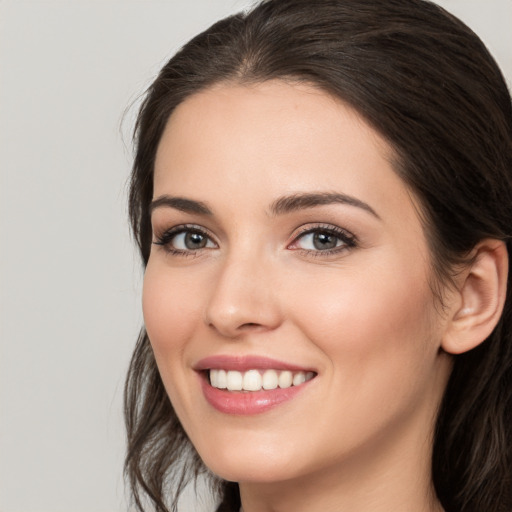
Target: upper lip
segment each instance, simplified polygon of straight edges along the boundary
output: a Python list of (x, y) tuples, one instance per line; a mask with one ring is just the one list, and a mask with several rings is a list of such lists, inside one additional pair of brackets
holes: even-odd
[(195, 371), (202, 371), (210, 369), (219, 369), (239, 371), (241, 372), (253, 369), (270, 369), (296, 371), (316, 371), (309, 367), (294, 364), (263, 356), (253, 355), (243, 355), (238, 356), (228, 355), (216, 355), (203, 358), (194, 365)]

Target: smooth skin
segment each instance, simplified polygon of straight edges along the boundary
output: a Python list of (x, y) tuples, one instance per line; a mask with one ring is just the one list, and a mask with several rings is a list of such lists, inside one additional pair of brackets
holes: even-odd
[[(506, 252), (502, 243), (488, 239), (475, 249), (474, 266), (461, 270), (454, 286), (445, 287), (443, 310), (431, 292), (431, 258), (414, 197), (392, 168), (392, 148), (349, 107), (312, 86), (271, 81), (254, 85), (221, 84), (186, 99), (172, 114), (158, 148), (154, 175), (153, 243), (144, 281), (143, 306), (146, 327), (165, 386), (180, 421), (205, 464), (222, 478), (239, 482), (244, 512), (412, 512), (442, 511), (432, 489), (430, 469), (433, 425), (452, 365), (452, 355), (475, 347), (491, 332), (501, 313), (507, 269)], [(195, 365), (203, 358), (220, 354), (265, 356), (314, 369), (317, 375), (298, 396), (264, 413), (248, 416), (223, 414), (204, 399)], [(187, 201), (169, 204), (169, 197)]]

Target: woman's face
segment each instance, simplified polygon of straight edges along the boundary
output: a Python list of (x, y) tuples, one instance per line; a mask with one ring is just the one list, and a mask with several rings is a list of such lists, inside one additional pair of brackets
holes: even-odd
[(313, 87), (273, 81), (251, 86), (220, 85), (190, 97), (171, 115), (156, 155), (152, 212), (153, 243), (145, 276), (143, 299), (145, 323), (162, 379), (179, 419), (204, 462), (217, 474), (229, 480), (259, 482), (284, 481), (327, 470), (355, 472), (365, 465), (388, 463), (392, 457), (405, 461), (430, 451), (430, 433), (449, 370), (449, 362), (439, 349), (447, 321), (439, 315), (429, 284), (430, 274), (429, 252), (413, 198), (392, 168), (390, 147), (352, 109)]

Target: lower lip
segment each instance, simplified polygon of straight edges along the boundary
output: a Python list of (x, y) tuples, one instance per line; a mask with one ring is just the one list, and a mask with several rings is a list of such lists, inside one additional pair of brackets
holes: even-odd
[(202, 390), (205, 397), (209, 404), (217, 410), (225, 414), (238, 415), (253, 415), (265, 412), (275, 407), (296, 397), (312, 381), (308, 381), (298, 386), (293, 386), (284, 389), (278, 388), (271, 390), (266, 390), (246, 392), (240, 391), (230, 391), (218, 389), (211, 386), (204, 374), (201, 379)]

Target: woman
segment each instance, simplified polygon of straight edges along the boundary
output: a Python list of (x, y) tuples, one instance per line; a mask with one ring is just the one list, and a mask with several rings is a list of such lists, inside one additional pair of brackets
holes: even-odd
[(507, 286), (512, 212), (512, 115), (509, 91), (496, 64), (474, 32), (436, 5), (420, 0), (269, 0), (249, 12), (224, 19), (190, 41), (163, 69), (148, 91), (136, 124), (136, 154), (129, 197), (132, 226), (146, 268), (143, 299), (145, 326), (133, 356), (126, 387), (126, 414), (129, 445), (126, 466), (137, 506), (143, 511), (142, 494), (148, 495), (157, 511), (169, 511), (188, 479), (206, 471), (219, 488), (219, 511), (400, 511), (495, 512), (512, 510), (512, 380), (511, 299)]

